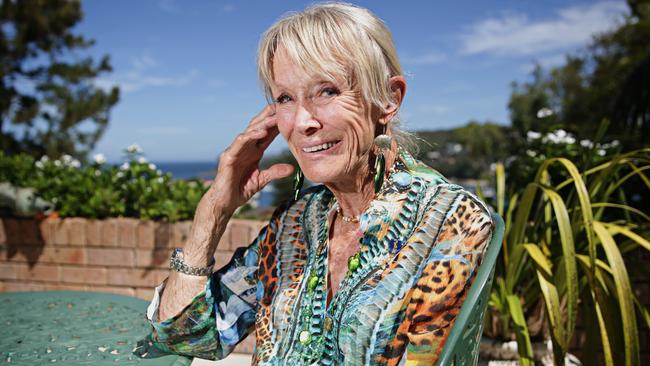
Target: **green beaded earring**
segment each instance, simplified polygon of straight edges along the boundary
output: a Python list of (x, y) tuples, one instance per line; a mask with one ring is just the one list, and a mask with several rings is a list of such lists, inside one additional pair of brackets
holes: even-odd
[(385, 157), (384, 155), (386, 150), (390, 149), (392, 142), (392, 138), (384, 133), (383, 133), (374, 138), (374, 144), (378, 147), (379, 151), (376, 158), (375, 163), (374, 188), (376, 195), (380, 191), (383, 184), (385, 173)]
[(294, 175), (293, 184), (293, 197), (294, 201), (298, 200), (304, 181), (304, 175), (301, 170), (299, 166), (298, 166)]

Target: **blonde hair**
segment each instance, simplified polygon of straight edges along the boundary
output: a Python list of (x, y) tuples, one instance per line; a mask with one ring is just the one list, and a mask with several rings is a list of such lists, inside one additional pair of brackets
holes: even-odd
[[(363, 99), (383, 111), (386, 105), (394, 103), (389, 82), (391, 77), (403, 74), (391, 33), (382, 20), (368, 10), (351, 4), (334, 2), (314, 5), (301, 12), (289, 13), (272, 25), (264, 34), (260, 42), (257, 61), (259, 77), (262, 83), (267, 98), (271, 99), (271, 86), (274, 80), (273, 71), (273, 59), (280, 46), (284, 49), (291, 61), (303, 69), (318, 73), (332, 80), (344, 80), (359, 90)], [(389, 124), (389, 128), (402, 147), (409, 148), (413, 143), (411, 135), (399, 129), (399, 120), (395, 118)]]

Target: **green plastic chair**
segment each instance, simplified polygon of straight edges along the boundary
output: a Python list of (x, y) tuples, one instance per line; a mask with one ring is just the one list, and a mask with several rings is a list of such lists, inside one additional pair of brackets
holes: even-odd
[(483, 328), (483, 320), (490, 294), (497, 258), (502, 245), (504, 225), (502, 218), (497, 214), (491, 214), (495, 225), (494, 231), (486, 252), (477, 274), (453, 327), (437, 363), (438, 366), (476, 365), (478, 363), (479, 349)]

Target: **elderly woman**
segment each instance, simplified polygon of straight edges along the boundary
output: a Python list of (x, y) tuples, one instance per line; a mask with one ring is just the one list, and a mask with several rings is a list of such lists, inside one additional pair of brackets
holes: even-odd
[[(390, 33), (385, 24), (368, 10), (347, 4), (321, 4), (281, 19), (264, 34), (258, 53), (258, 72), (272, 103), (263, 110), (221, 155), (217, 176), (197, 208), (191, 233), (185, 248), (173, 252), (172, 273), (157, 290), (147, 315), (152, 322), (154, 346), (166, 351), (211, 359), (225, 358), (233, 348), (251, 332), (256, 332), (255, 364), (324, 365), (396, 365), (402, 360), (414, 365), (434, 365), (463, 302), (493, 229), (488, 209), (471, 194), (445, 180), (440, 174), (417, 161), (405, 150), (404, 133), (397, 130), (396, 117), (407, 88)], [(293, 174), (297, 177), (296, 195), (276, 210), (269, 223), (249, 247), (240, 247), (226, 266), (212, 273), (214, 251), (234, 211), (272, 180)], [(262, 170), (257, 168), (264, 151), (279, 133), (285, 139), (302, 172), (284, 163)], [(300, 192), (302, 175), (318, 185)]]

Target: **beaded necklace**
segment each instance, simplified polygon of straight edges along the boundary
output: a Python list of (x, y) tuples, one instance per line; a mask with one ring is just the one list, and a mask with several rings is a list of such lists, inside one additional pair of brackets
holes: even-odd
[[(327, 217), (334, 209), (345, 223), (360, 223), (360, 216), (364, 215), (349, 217), (343, 215), (340, 207), (333, 196), (323, 207), (321, 229), (316, 249), (311, 253), (309, 262), (314, 264), (309, 271), (300, 305), (301, 318), (299, 320), (297, 352), (301, 364), (313, 364), (323, 361), (322, 357), (328, 358), (332, 356), (336, 359), (338, 352), (334, 343), (334, 335), (340, 325), (335, 323), (333, 315), (339, 312), (339, 301), (347, 302), (342, 297), (347, 299), (351, 293), (350, 283), (356, 283), (367, 271), (363, 270), (375, 254), (363, 253), (369, 250), (368, 246), (373, 244), (373, 240), (364, 236), (359, 240), (360, 246), (359, 250), (348, 258), (346, 275), (340, 285), (336, 296), (333, 296), (332, 301), (327, 306), (327, 290), (329, 285), (327, 275), (329, 251), (329, 233), (330, 223)], [(398, 162), (397, 158), (389, 173), (394, 173)], [(395, 249), (390, 245), (390, 253)], [(390, 179), (384, 184), (391, 184)]]

